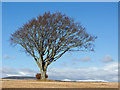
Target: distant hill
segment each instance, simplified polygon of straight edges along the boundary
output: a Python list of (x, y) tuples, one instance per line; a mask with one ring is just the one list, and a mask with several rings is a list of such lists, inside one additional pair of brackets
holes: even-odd
[[(64, 79), (62, 80), (54, 80), (57, 81), (70, 82), (107, 82), (109, 81), (101, 80), (72, 80), (68, 79)], [(36, 77), (24, 76), (11, 76), (2, 78), (3, 79), (30, 79), (37, 80)]]
[(34, 79), (35, 81), (36, 77), (24, 76), (8, 76), (10, 77), (5, 77), (1, 79)]

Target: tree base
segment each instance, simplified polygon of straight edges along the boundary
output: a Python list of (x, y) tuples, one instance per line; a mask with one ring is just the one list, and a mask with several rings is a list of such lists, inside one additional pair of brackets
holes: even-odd
[[(42, 80), (41, 75), (42, 74), (38, 73), (36, 75), (36, 79), (38, 79)], [(48, 76), (46, 73), (45, 79), (49, 77)], [(44, 80), (44, 79), (43, 78), (43, 80)]]
[(36, 81), (40, 81), (43, 82), (41, 81), (46, 82), (55, 82), (55, 80), (45, 79), (40, 79)]

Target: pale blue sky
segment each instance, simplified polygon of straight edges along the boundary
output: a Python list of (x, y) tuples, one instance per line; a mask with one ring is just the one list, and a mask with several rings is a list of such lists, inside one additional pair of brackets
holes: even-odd
[[(20, 47), (19, 46), (15, 47), (12, 47), (9, 42), (10, 34), (14, 32), (21, 26), (29, 20), (36, 16), (41, 15), (46, 11), (49, 11), (54, 12), (59, 11), (66, 14), (66, 15), (74, 18), (76, 22), (81, 22), (81, 23), (86, 29), (90, 34), (96, 35), (99, 37), (98, 38), (95, 43), (95, 52), (75, 52), (67, 53), (57, 61), (53, 63), (48, 67), (51, 68), (55, 68), (59, 69), (63, 68), (67, 68), (72, 67), (70, 68), (83, 67), (95, 67), (99, 68), (103, 67), (108, 64), (116, 63), (118, 60), (118, 3), (113, 2), (101, 3), (92, 3), (94, 2), (86, 3), (81, 2), (71, 3), (66, 2), (56, 3), (51, 2), (49, 3), (41, 3), (43, 2), (35, 3), (28, 3), (30, 2), (22, 3), (14, 3), (10, 2), (12, 3), (2, 3), (2, 63), (3, 67), (17, 68), (18, 69), (23, 68), (27, 68), (36, 70), (40, 70), (35, 62), (31, 56), (26, 56), (25, 52), (20, 51)], [(89, 61), (84, 61), (87, 59)]]

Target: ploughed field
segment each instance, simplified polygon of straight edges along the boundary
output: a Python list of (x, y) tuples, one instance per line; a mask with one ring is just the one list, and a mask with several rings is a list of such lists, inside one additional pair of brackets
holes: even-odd
[(2, 88), (118, 88), (118, 83), (116, 82), (72, 82), (58, 81), (54, 81), (50, 80), (46, 81), (30, 80), (26, 80), (12, 79), (1, 79), (0, 81), (2, 81)]

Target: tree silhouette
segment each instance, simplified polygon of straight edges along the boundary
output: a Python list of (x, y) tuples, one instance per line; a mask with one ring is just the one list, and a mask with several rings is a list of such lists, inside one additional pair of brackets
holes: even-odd
[(41, 79), (45, 79), (45, 77), (48, 65), (60, 58), (62, 55), (69, 51), (87, 51), (85, 50), (93, 51), (94, 45), (93, 43), (97, 37), (89, 34), (87, 33), (85, 28), (79, 23), (76, 23), (73, 18), (71, 18), (65, 15), (66, 14), (62, 14), (59, 12), (54, 13), (46, 12), (44, 14), (39, 16), (36, 18), (34, 18), (27, 23), (25, 24), (12, 34), (10, 38), (11, 44), (17, 45), (21, 45), (24, 48), (25, 52), (29, 53), (34, 59), (39, 67), (41, 72)]

